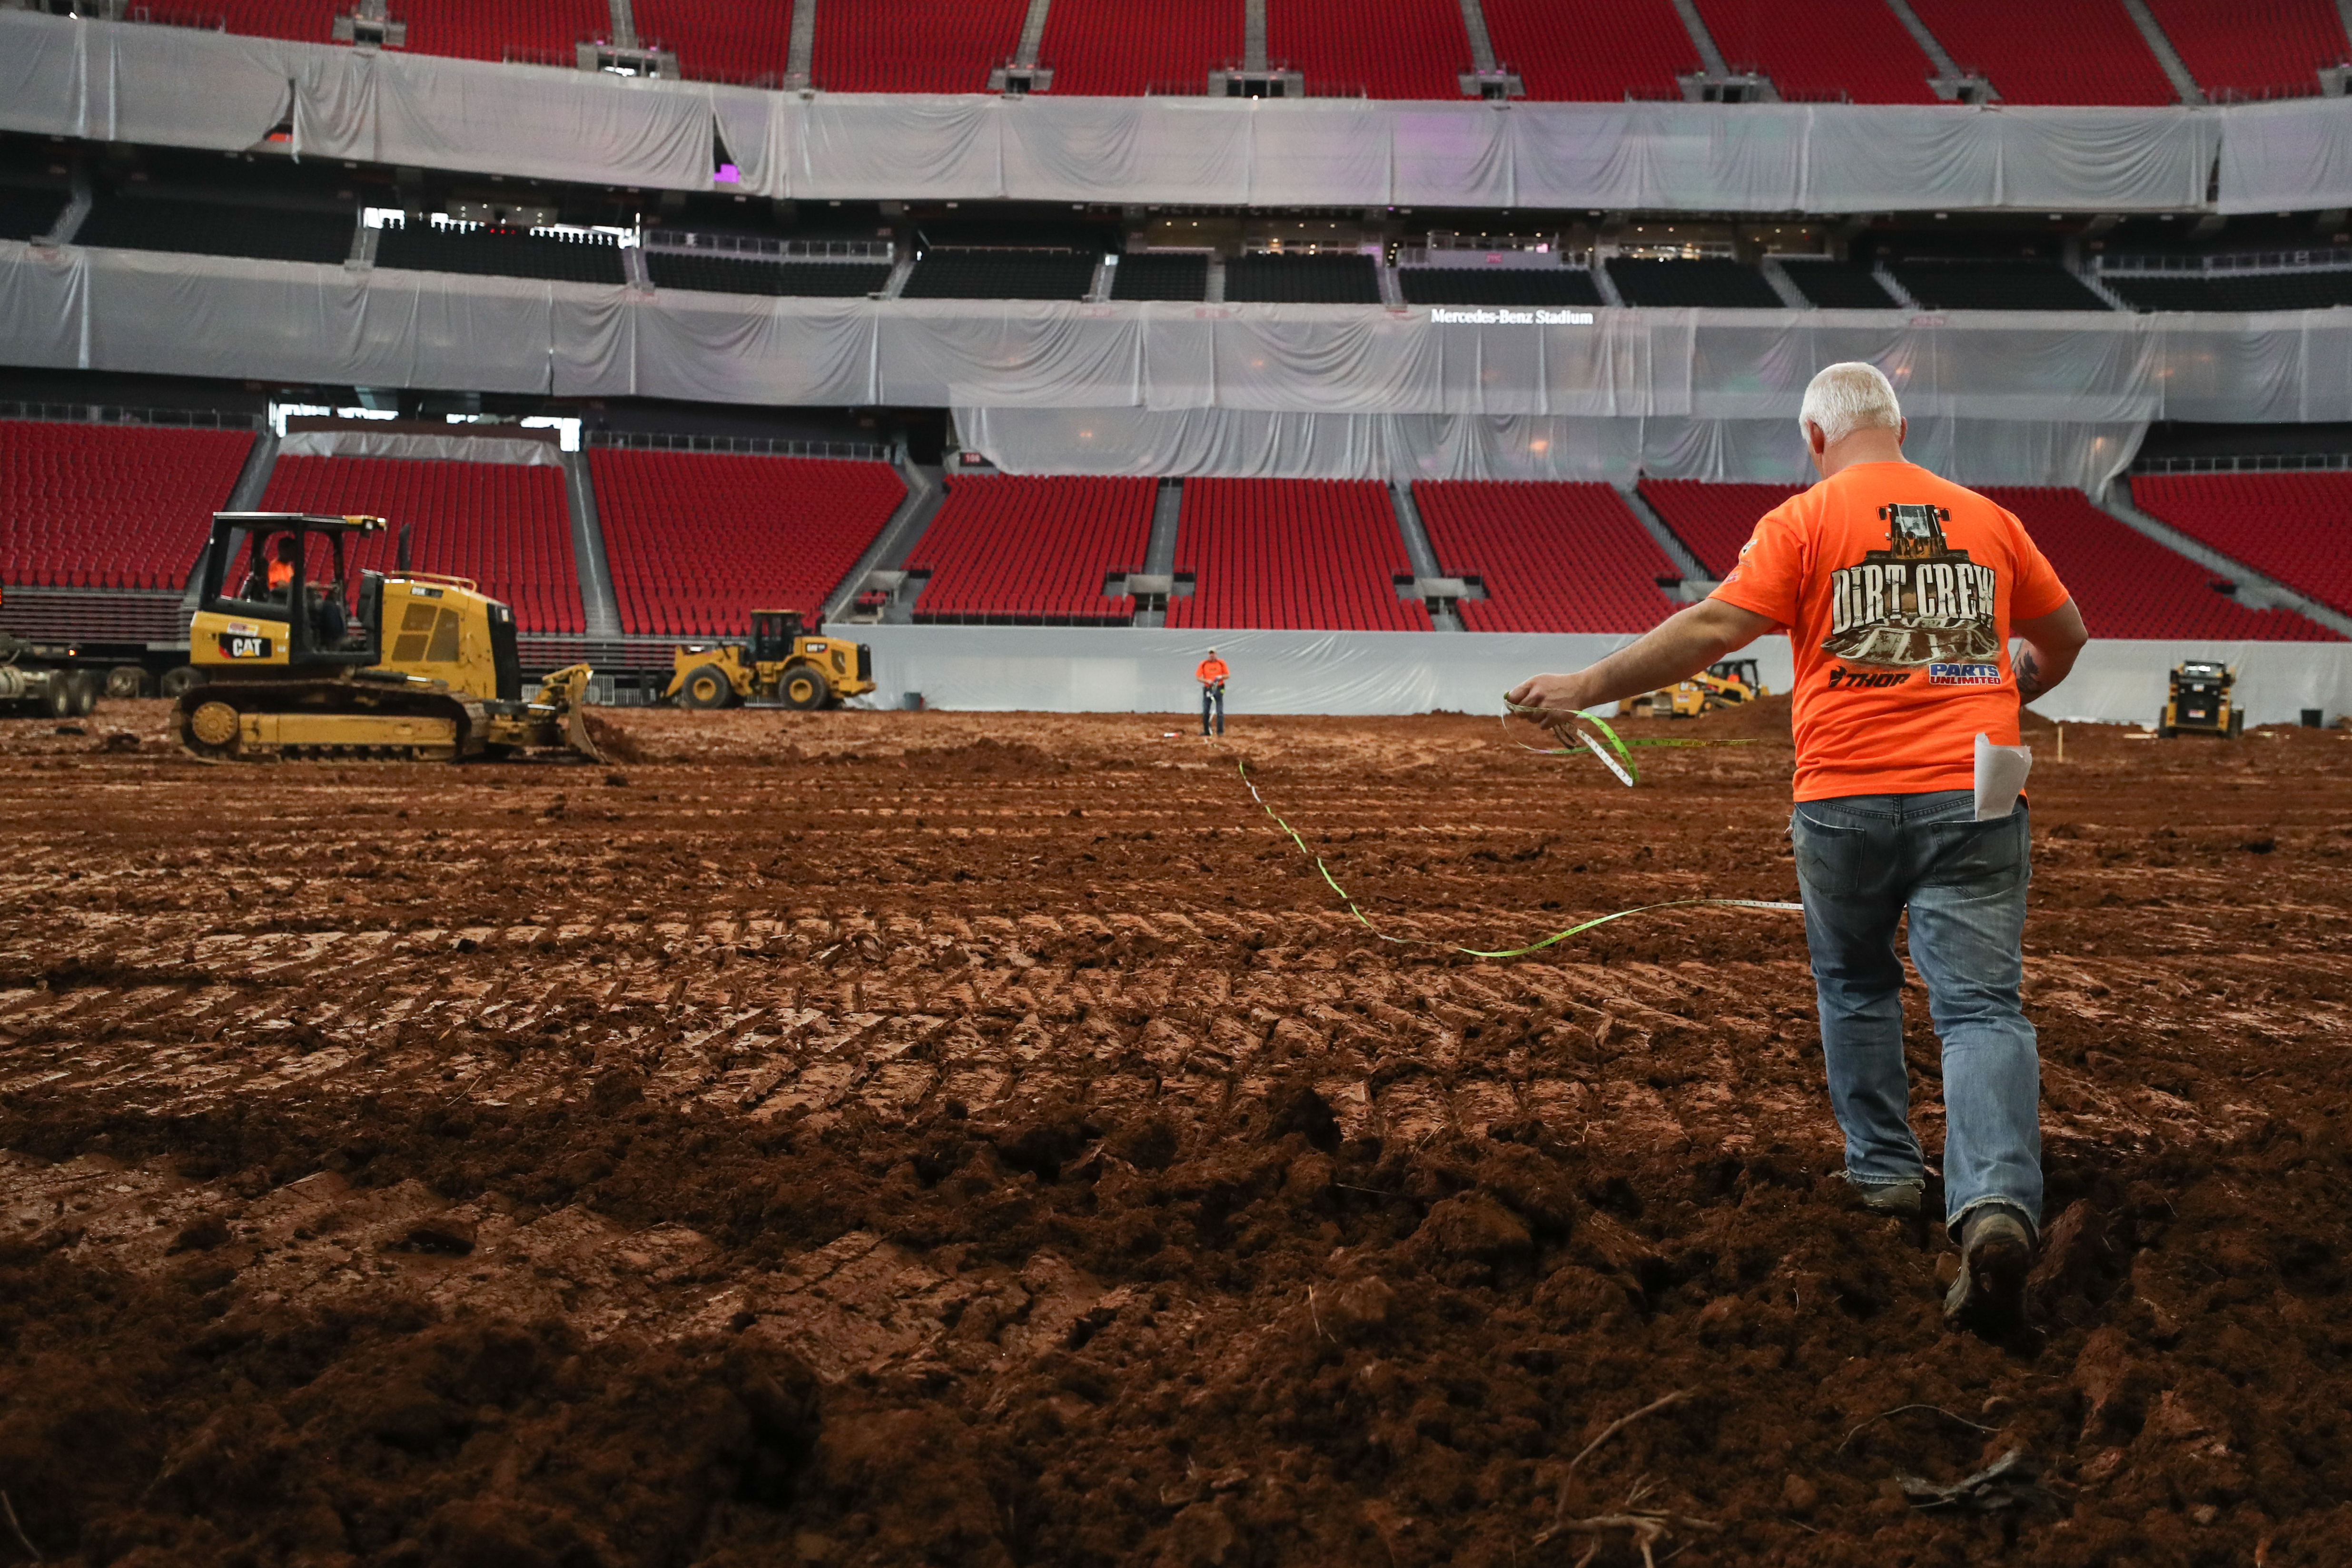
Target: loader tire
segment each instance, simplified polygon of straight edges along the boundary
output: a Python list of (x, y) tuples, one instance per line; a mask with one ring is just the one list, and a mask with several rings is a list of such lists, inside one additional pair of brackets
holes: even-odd
[(809, 711), (824, 708), (829, 703), (832, 694), (828, 680), (821, 671), (807, 665), (795, 665), (784, 671), (778, 686), (779, 696), (785, 706), (795, 710)]
[(699, 666), (689, 672), (681, 685), (677, 701), (681, 707), (699, 710), (725, 707), (735, 695), (732, 685), (724, 669), (713, 664)]

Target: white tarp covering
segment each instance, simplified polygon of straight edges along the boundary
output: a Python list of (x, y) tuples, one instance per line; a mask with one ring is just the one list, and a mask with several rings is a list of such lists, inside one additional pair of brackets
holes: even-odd
[[(1762, 419), (1312, 413), (1217, 409), (1179, 411), (959, 408), (954, 412), (961, 442), (1008, 472), (1021, 474), (1098, 473), (1146, 476), (1308, 477), (1388, 480), (1601, 480), (1627, 484), (1641, 475), (1713, 481), (1811, 481), (1791, 416)], [(2063, 486), (2096, 491), (2129, 465), (2146, 424), (1963, 419), (1914, 416), (1908, 450), (1916, 460), (1963, 483)]]
[(478, 436), (454, 433), (446, 435), (361, 430), (313, 430), (289, 432), (278, 443), (278, 455), (443, 461), (562, 467), (562, 455), (557, 443), (523, 438)]
[(290, 113), (300, 152), (516, 175), (690, 190), (711, 188), (714, 128), (741, 171), (746, 193), (800, 199), (1015, 199), (1227, 205), (1417, 205), (1825, 213), (1996, 208), (2084, 212), (2189, 209), (2213, 203), (2227, 213), (2352, 204), (2352, 106), (2338, 99), (2200, 109), (1633, 103), (1564, 104), (781, 93), (58, 16), (0, 10), (0, 130), (220, 149), (252, 147)]
[[(1577, 669), (1634, 640), (1630, 635), (1396, 632), (1003, 627), (869, 626), (855, 631), (873, 649), (877, 706), (898, 707), (908, 692), (919, 692), (931, 707), (997, 711), (1130, 712), (1185, 715), (1197, 734), (1198, 696), (1190, 672), (1212, 643), (1234, 671), (1227, 695), (1230, 716), (1410, 714), (1440, 710), (1499, 715), (1502, 693), (1532, 674)], [(2167, 673), (2183, 659), (2221, 659), (2239, 671), (2234, 694), (2252, 724), (2294, 723), (2304, 708), (2321, 708), (2330, 719), (2352, 709), (2352, 644), (2285, 643), (2221, 643), (2107, 640), (2089, 644), (2068, 681), (2034, 709), (2056, 719), (2153, 725), (2163, 705)], [(1769, 635), (1749, 647), (1768, 687), (1785, 692), (1794, 666), (1786, 637)]]
[[(1573, 325), (1439, 321), (1429, 308), (772, 298), (373, 268), (0, 242), (0, 361), (24, 365), (386, 385), (794, 404), (949, 406), (991, 411), (1240, 410), (1278, 414), (1696, 420), (1721, 425), (1790, 420), (1811, 371), (1832, 360), (1866, 359), (1885, 367), (1916, 419), (2122, 427), (2155, 419), (2309, 422), (2352, 419), (2352, 312), (2334, 310), (2232, 315), (1983, 312), (1914, 318), (1898, 311), (1597, 310)], [(1255, 443), (1255, 434), (1220, 432), (1150, 439)]]

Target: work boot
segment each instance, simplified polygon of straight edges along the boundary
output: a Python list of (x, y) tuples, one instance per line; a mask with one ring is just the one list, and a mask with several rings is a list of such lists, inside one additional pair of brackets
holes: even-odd
[(1916, 1218), (1922, 1210), (1925, 1183), (1923, 1179), (1867, 1181), (1858, 1180), (1849, 1175), (1845, 1178), (1860, 1207), (1874, 1214), (1907, 1219)]
[(2000, 1337), (2023, 1326), (2025, 1285), (2034, 1249), (2029, 1228), (2018, 1211), (2000, 1204), (1986, 1204), (1971, 1211), (1961, 1223), (1959, 1270), (1945, 1300), (1944, 1315), (1948, 1329), (1971, 1331), (1988, 1339)]

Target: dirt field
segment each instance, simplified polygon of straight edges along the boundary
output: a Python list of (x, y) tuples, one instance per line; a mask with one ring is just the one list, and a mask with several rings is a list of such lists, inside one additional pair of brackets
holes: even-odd
[[(45, 721), (4, 724), (6, 919), (0, 946), (0, 1560), (190, 1565), (1518, 1564), (1640, 1562), (1633, 1530), (1546, 1531), (1631, 1510), (1672, 1515), (1653, 1554), (1693, 1564), (2326, 1564), (2352, 1548), (2352, 1327), (2346, 1310), (2352, 738), (2309, 732), (2168, 744), (2075, 728), (2037, 771), (2030, 1001), (2043, 1040), (2051, 1209), (2032, 1342), (1998, 1348), (1940, 1329), (1948, 1242), (1844, 1206), (1797, 916), (1685, 908), (1629, 918), (1525, 960), (1483, 961), (1375, 940), (1247, 800), (1236, 756), (1387, 930), (1502, 946), (1623, 905), (1699, 894), (1790, 898), (1785, 717), (1748, 715), (1749, 747), (1643, 750), (1642, 789), (1509, 747), (1492, 719), (1240, 720), (1221, 749), (1178, 719), (883, 714), (619, 714), (614, 765), (208, 768), (163, 745), (161, 705), (127, 704), (65, 735)], [(1954, 1481), (2016, 1448), (2040, 1467), (2044, 1496), (2001, 1516), (1916, 1511), (1894, 1478)], [(1919, 1004), (1911, 1023), (1916, 1112), (1938, 1143), (1937, 1057)], [(1715, 719), (1651, 733), (1738, 736)]]

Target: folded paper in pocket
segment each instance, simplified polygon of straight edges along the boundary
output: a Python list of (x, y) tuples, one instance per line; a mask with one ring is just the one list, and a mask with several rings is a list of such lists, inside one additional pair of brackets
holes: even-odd
[(2011, 815), (2032, 763), (2031, 747), (1995, 745), (1980, 731), (1974, 742), (1974, 819), (1980, 821), (2001, 819)]

